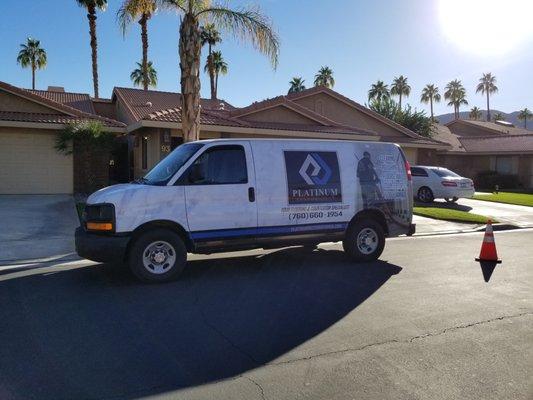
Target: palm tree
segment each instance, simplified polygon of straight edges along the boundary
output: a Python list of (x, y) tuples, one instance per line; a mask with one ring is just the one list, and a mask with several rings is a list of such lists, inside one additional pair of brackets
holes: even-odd
[(125, 35), (127, 28), (134, 20), (138, 19), (141, 29), (142, 55), (141, 69), (142, 75), (142, 82), (144, 90), (147, 90), (150, 85), (150, 80), (148, 62), (148, 34), (147, 25), (149, 20), (157, 10), (156, 0), (125, 0), (117, 13), (117, 17), (124, 35)]
[(330, 88), (334, 87), (335, 81), (333, 77), (333, 73), (332, 69), (327, 66), (324, 66), (320, 68), (318, 72), (315, 76), (314, 85), (317, 86), (324, 86), (328, 88)]
[(449, 101), (447, 105), (454, 107), (454, 115), (455, 119), (459, 119), (459, 109), (461, 105), (468, 105), (466, 98), (466, 91), (460, 81), (456, 79), (448, 83), (445, 88), (444, 98)]
[(98, 72), (97, 49), (96, 20), (97, 19), (96, 12), (98, 10), (105, 11), (107, 4), (107, 0), (76, 0), (79, 6), (84, 7), (87, 11), (87, 17), (89, 22), (90, 36), (90, 43), (92, 54), (92, 69), (94, 92), (94, 97), (97, 98), (99, 97), (98, 88)]
[(208, 45), (207, 70), (209, 74), (210, 80), (211, 95), (211, 99), (216, 99), (215, 80), (215, 74), (212, 57), (212, 47), (218, 43), (222, 41), (220, 34), (216, 28), (214, 24), (210, 23), (201, 28), (201, 41), (202, 47), (206, 44)]
[(399, 107), (401, 110), (402, 106), (402, 96), (404, 96), (408, 97), (410, 93), (411, 89), (407, 82), (407, 78), (402, 75), (398, 77), (394, 78), (393, 83), (391, 86), (391, 94), (394, 95), (398, 95), (399, 97)]
[(496, 85), (496, 78), (490, 73), (484, 73), (482, 77), (479, 80), (479, 84), (477, 85), (476, 92), (477, 93), (481, 92), (482, 94), (486, 94), (487, 110), (487, 121), (491, 121), (490, 115), (490, 111), (489, 98), (490, 94), (497, 93), (498, 89)]
[(470, 119), (477, 120), (481, 118), (482, 117), (482, 113), (480, 109), (476, 106), (470, 110), (469, 117)]
[(497, 112), (494, 116), (494, 121), (505, 121), (505, 117), (501, 112)]
[(519, 120), (523, 120), (524, 122), (524, 129), (527, 129), (527, 120), (533, 118), (533, 113), (527, 108), (525, 108), (519, 112), (518, 117)]
[(161, 0), (163, 5), (181, 14), (180, 23), (179, 51), (181, 76), (180, 80), (182, 104), (182, 128), (185, 141), (198, 140), (200, 128), (200, 61), (202, 40), (199, 22), (208, 19), (218, 28), (221, 28), (239, 38), (249, 40), (253, 47), (269, 57), (274, 67), (276, 67), (279, 53), (279, 40), (268, 18), (255, 8), (239, 7), (235, 9), (230, 9), (224, 5), (216, 4), (211, 5), (209, 1), (189, 0)]
[(304, 84), (305, 80), (303, 78), (299, 77), (293, 77), (291, 81), (289, 83), (290, 87), (288, 91), (289, 95), (291, 93), (295, 93), (300, 92), (306, 89), (306, 88)]
[(28, 36), (26, 44), (21, 44), (21, 49), (18, 54), (17, 61), (23, 68), (30, 66), (32, 71), (32, 89), (35, 89), (35, 75), (36, 69), (42, 69), (46, 66), (47, 62), (47, 55), (45, 50), (40, 47), (40, 41), (29, 37)]
[(376, 83), (371, 85), (371, 89), (368, 92), (368, 97), (369, 101), (372, 100), (380, 101), (385, 98), (389, 98), (390, 97), (390, 93), (388, 87), (388, 85), (384, 84), (384, 82), (380, 80), (379, 79)]
[[(214, 99), (217, 99), (218, 93), (218, 78), (220, 74), (226, 75), (228, 71), (228, 66), (223, 57), (221, 51), (213, 51), (211, 55), (212, 65), (214, 76)], [(204, 68), (204, 72), (209, 72), (209, 59)]]
[(427, 104), (429, 101), (430, 105), (430, 109), (431, 117), (432, 121), (436, 119), (434, 117), (433, 106), (433, 102), (440, 102), (441, 98), (438, 87), (433, 84), (427, 84), (424, 88), (421, 95), (421, 102)]
[(152, 62), (149, 60), (145, 69), (142, 64), (137, 62), (137, 68), (132, 71), (130, 75), (130, 79), (131, 79), (135, 86), (143, 86), (144, 90), (148, 90), (148, 86), (153, 87), (157, 87), (157, 72), (153, 66)]

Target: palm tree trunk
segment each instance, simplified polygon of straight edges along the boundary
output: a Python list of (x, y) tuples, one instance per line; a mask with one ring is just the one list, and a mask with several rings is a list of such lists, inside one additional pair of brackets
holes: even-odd
[(218, 94), (218, 82), (219, 74), (215, 72), (215, 99), (217, 98)]
[(209, 44), (208, 57), (208, 61), (207, 59), (210, 79), (211, 99), (216, 99), (215, 78), (214, 68), (213, 64), (212, 55), (212, 48), (211, 44)]
[(94, 6), (88, 8), (88, 12), (87, 16), (89, 21), (90, 35), (90, 43), (92, 54), (92, 69), (94, 92), (94, 97), (99, 99), (98, 84), (98, 72), (97, 49), (96, 22), (96, 11)]
[(402, 108), (402, 95), (400, 92), (399, 97), (399, 107), (401, 111)]
[(489, 121), (490, 123), (491, 117), (490, 119), (490, 114), (489, 97), (489, 93), (487, 90), (487, 121)]
[(36, 67), (34, 62), (33, 61), (31, 65), (32, 73), (32, 89), (35, 90), (35, 83), (36, 79), (35, 77), (36, 71)]
[(434, 98), (430, 97), (430, 107), (431, 117), (432, 123), (434, 119), (433, 108), (433, 99)]
[(148, 86), (149, 81), (148, 76), (148, 39), (147, 24), (148, 18), (146, 14), (143, 14), (139, 21), (141, 28), (142, 52), (142, 63), (143, 85), (143, 89), (148, 90)]
[(200, 69), (201, 41), (199, 25), (198, 19), (191, 12), (184, 15), (180, 28), (179, 50), (181, 78), (182, 108), (181, 114), (182, 124), (182, 129), (185, 142), (198, 140), (200, 131), (200, 80), (199, 75)]

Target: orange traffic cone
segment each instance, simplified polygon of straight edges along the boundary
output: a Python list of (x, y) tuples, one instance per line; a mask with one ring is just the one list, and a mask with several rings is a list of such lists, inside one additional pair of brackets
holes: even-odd
[(498, 259), (495, 243), (493, 231), (492, 226), (492, 220), (488, 219), (486, 229), (481, 249), (479, 257), (474, 260), (482, 262), (485, 261), (490, 262), (501, 263), (501, 260)]

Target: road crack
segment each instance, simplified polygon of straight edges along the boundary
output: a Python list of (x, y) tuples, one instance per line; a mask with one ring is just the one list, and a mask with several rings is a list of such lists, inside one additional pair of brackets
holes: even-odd
[(355, 348), (348, 348), (340, 350), (331, 351), (300, 358), (278, 362), (269, 363), (265, 365), (273, 366), (285, 365), (301, 361), (306, 361), (326, 356), (346, 353), (363, 351), (370, 348), (383, 346), (391, 344), (409, 344), (414, 342), (414, 341), (432, 337), (440, 336), (457, 330), (464, 329), (499, 321), (533, 315), (533, 312), (526, 312), (518, 314), (498, 317), (494, 318), (451, 327), (435, 332), (431, 332), (419, 335), (406, 339), (392, 339), (384, 341), (367, 344), (363, 346)]
[(250, 377), (248, 376), (243, 376), (252, 383), (259, 389), (262, 400), (266, 400), (266, 399), (263, 387), (256, 381)]

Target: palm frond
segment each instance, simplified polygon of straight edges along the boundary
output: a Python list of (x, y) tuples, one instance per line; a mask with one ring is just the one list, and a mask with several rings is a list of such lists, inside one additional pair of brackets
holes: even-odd
[(228, 8), (223, 5), (216, 5), (202, 10), (196, 15), (199, 17), (206, 17), (213, 21), (217, 27), (228, 32), (240, 40), (246, 42), (250, 42), (253, 47), (262, 53), (268, 56), (274, 68), (277, 67), (278, 61), (280, 42), (278, 37), (273, 28), (269, 19), (256, 8), (247, 8), (241, 7), (234, 10)]

